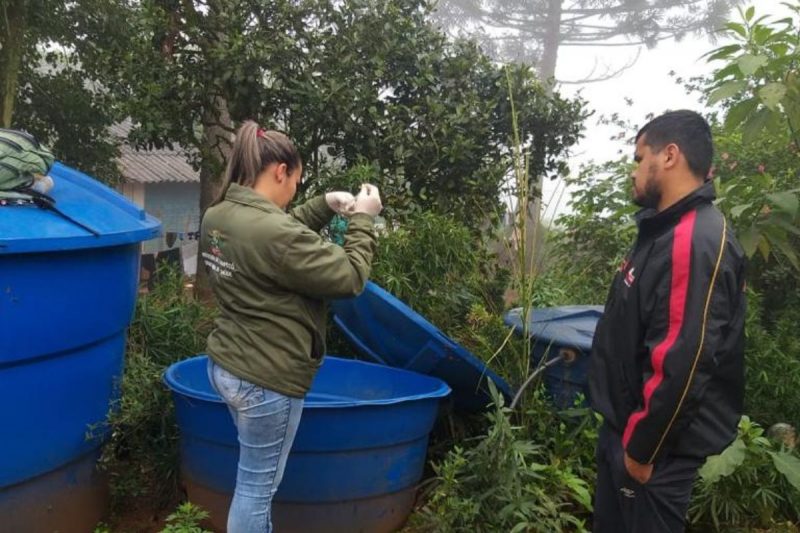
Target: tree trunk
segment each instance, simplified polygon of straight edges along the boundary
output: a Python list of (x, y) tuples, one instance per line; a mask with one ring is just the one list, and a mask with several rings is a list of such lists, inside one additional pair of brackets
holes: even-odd
[(554, 84), (561, 30), (562, 10), (562, 0), (549, 0), (545, 33), (542, 43), (542, 52), (538, 67), (538, 71), (541, 81), (551, 88)]
[[(223, 97), (217, 96), (213, 105), (205, 111), (201, 153), (202, 153), (202, 164), (200, 172), (200, 210), (201, 216), (217, 196), (221, 188), (226, 164), (231, 150), (233, 138), (231, 133), (232, 123), (229, 112), (227, 102)], [(195, 286), (195, 293), (197, 297), (205, 301), (211, 301), (212, 296), (199, 250), (198, 250)]]
[(27, 0), (9, 0), (5, 6), (0, 8), (0, 126), (8, 128), (12, 126), (12, 119), (17, 92), (19, 75), (24, 47), (24, 38), (26, 27), (26, 20)]
[[(555, 73), (560, 42), (562, 11), (562, 0), (549, 0), (548, 5), (547, 20), (545, 34), (542, 44), (542, 54), (537, 68), (540, 80), (550, 95), (555, 85)], [(541, 219), (541, 214), (543, 182), (543, 176), (535, 176), (537, 195), (530, 204), (526, 221), (526, 268), (531, 275), (537, 274), (534, 270), (537, 264), (541, 264), (537, 257), (541, 249), (542, 235), (538, 225)]]

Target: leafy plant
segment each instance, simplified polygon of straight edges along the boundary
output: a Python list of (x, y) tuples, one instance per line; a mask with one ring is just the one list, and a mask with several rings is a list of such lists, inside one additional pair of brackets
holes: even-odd
[(110, 473), (113, 505), (116, 510), (130, 505), (132, 501), (145, 505), (151, 504), (158, 508), (173, 500), (177, 494), (177, 433), (172, 400), (162, 381), (163, 371), (172, 363), (203, 351), (213, 315), (211, 310), (192, 298), (183, 284), (182, 274), (169, 267), (164, 267), (157, 272), (158, 280), (150, 293), (140, 296), (137, 302), (136, 313), (129, 330), (125, 369), (122, 381), (122, 397), (112, 405), (108, 420), (111, 430), (111, 437), (103, 452), (100, 465)]
[(424, 212), (380, 237), (372, 274), (374, 280), (447, 333), (452, 333), (462, 324), (472, 305), (481, 304), (498, 312), (502, 307), (502, 294), (508, 280), (507, 273), (496, 266), (485, 244), (464, 226), (449, 217), (428, 212)]
[(201, 527), (199, 524), (209, 516), (208, 512), (190, 502), (184, 502), (178, 506), (176, 510), (166, 518), (166, 525), (161, 531), (161, 533), (213, 533)]
[(708, 458), (700, 471), (689, 513), (691, 523), (701, 531), (728, 531), (739, 528), (770, 528), (800, 521), (800, 459), (797, 452), (779, 447), (764, 436), (764, 429), (744, 415), (739, 424), (738, 437), (722, 454)]
[(760, 295), (750, 290), (748, 296), (748, 313), (746, 323), (746, 358), (747, 372), (745, 404), (750, 415), (761, 423), (768, 426), (780, 422), (785, 422), (800, 425), (800, 361), (797, 356), (800, 352), (800, 340), (797, 335), (797, 324), (800, 319), (800, 308), (788, 309), (782, 312), (768, 328), (765, 324)]
[[(557, 414), (545, 395), (539, 379), (523, 398), (516, 412), (505, 406), (505, 400), (490, 383), (495, 404), (485, 416), (489, 423), (483, 434), (460, 442), (433, 466), (436, 476), (429, 488), (420, 511), (413, 519), (411, 529), (417, 527), (427, 531), (546, 531), (583, 530), (591, 508), (591, 484), (585, 480), (593, 479), (594, 463), (595, 420), (585, 409)], [(538, 275), (532, 256), (533, 248), (526, 246), (531, 236), (534, 243), (541, 225), (529, 225), (528, 216), (535, 197), (528, 179), (530, 160), (518, 135), (514, 141), (512, 186), (516, 208), (511, 230), (505, 233), (502, 243), (510, 272), (508, 283), (519, 304), (524, 306), (522, 335), (514, 335), (496, 311), (478, 304), (472, 305), (464, 323), (455, 329), (454, 336), (464, 345), (494, 366), (513, 385), (520, 385), (531, 372), (531, 346), (527, 334), (527, 314), (535, 301)], [(516, 116), (514, 99), (510, 98), (512, 117)], [(518, 131), (519, 123), (514, 121), (514, 131)]]
[(746, 254), (751, 257), (758, 252), (764, 262), (785, 260), (796, 269), (800, 269), (800, 258), (797, 254), (796, 247), (800, 233), (800, 200), (798, 193), (796, 174), (800, 161), (795, 148), (780, 134), (746, 145), (741, 142), (741, 135), (737, 132), (728, 133), (723, 131), (717, 137), (718, 146), (721, 150), (715, 169), (717, 176), (718, 205), (735, 227), (741, 244)]
[(593, 164), (583, 168), (579, 175), (565, 180), (575, 191), (569, 204), (571, 211), (557, 218), (548, 265), (548, 276), (553, 277), (553, 283), (565, 288), (570, 301), (561, 303), (603, 304), (611, 279), (624, 255), (633, 243), (636, 231), (633, 215), (637, 209), (631, 200), (630, 185), (630, 160), (626, 157), (599, 165)]
[[(747, 254), (758, 261), (755, 265), (759, 274), (763, 274), (764, 268), (783, 263), (794, 268), (791, 277), (796, 277), (798, 267), (796, 250), (800, 239), (800, 212), (798, 208), (798, 191), (797, 172), (800, 167), (800, 153), (785, 131), (777, 130), (745, 144), (741, 131), (717, 127), (713, 128), (717, 155), (713, 166), (719, 198), (718, 204), (736, 229), (739, 239)], [(760, 284), (759, 276), (753, 276), (753, 281)]]
[[(56, 0), (4, 1), (0, 13), (0, 26), (6, 29), (0, 35), (0, 126), (24, 129), (35, 135), (38, 140), (53, 150), (58, 160), (87, 172), (106, 182), (114, 182), (119, 174), (115, 161), (118, 151), (107, 130), (114, 122), (122, 119), (117, 99), (108, 90), (108, 80), (98, 70), (98, 49), (112, 48), (122, 34), (126, 23), (120, 15), (124, 10), (122, 2), (86, 0), (80, 4)], [(106, 21), (108, 32), (86, 38), (86, 30), (101, 20)], [(117, 62), (122, 54), (116, 50)]]
[(546, 447), (524, 437), (524, 428), (512, 424), (513, 416), (500, 394), (493, 388), (494, 406), (486, 415), (489, 425), (485, 435), (467, 442), (467, 446), (456, 445), (441, 464), (435, 465), (436, 480), (428, 500), (414, 519), (412, 526), (427, 530), (452, 532), (543, 531), (585, 530), (585, 520), (581, 517), (591, 511), (591, 494), (589, 485), (572, 471), (568, 465), (551, 462)]
[[(727, 65), (717, 70), (707, 91), (709, 105), (721, 102), (726, 106), (724, 129), (731, 137), (741, 130), (741, 142), (745, 147), (760, 140), (768, 133), (769, 142), (778, 143), (782, 149), (796, 152), (800, 140), (800, 27), (800, 4), (785, 4), (793, 16), (770, 22), (767, 16), (755, 17), (755, 7), (740, 12), (742, 22), (729, 22), (726, 26), (727, 32), (736, 42), (713, 50), (708, 55), (709, 61), (725, 61)], [(720, 180), (721, 206), (737, 227), (742, 244), (750, 257), (758, 250), (765, 259), (773, 254), (786, 258), (796, 269), (800, 269), (800, 258), (796, 251), (800, 210), (800, 189), (794, 177), (788, 183), (772, 173), (771, 161), (762, 160), (757, 168), (743, 165), (732, 180)], [(719, 168), (734, 171), (737, 160), (720, 162)], [(791, 175), (796, 177), (796, 165)]]
[(725, 26), (728, 35), (737, 42), (714, 49), (706, 55), (709, 61), (726, 61), (727, 65), (714, 73), (715, 86), (709, 95), (709, 105), (726, 100), (731, 104), (726, 116), (725, 127), (729, 130), (742, 126), (745, 143), (753, 140), (763, 131), (774, 131), (784, 124), (790, 129), (795, 140), (800, 124), (800, 79), (798, 75), (799, 34), (794, 17), (800, 16), (800, 4), (783, 3), (792, 12), (792, 16), (767, 23), (768, 16), (755, 17), (755, 6), (743, 11), (739, 9), (741, 22), (728, 22)]
[(528, 363), (521, 364), (521, 354), (524, 350), (525, 343), (520, 335), (513, 333), (511, 328), (504, 323), (501, 313), (490, 311), (483, 305), (477, 303), (472, 306), (464, 319), (463, 323), (454, 328), (450, 333), (455, 340), (486, 363), (513, 387), (521, 383), (528, 369)]

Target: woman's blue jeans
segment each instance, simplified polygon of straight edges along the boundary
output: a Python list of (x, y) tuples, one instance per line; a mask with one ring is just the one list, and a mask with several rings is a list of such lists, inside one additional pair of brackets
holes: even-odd
[(253, 384), (230, 373), (209, 359), (208, 372), (211, 384), (228, 406), (238, 431), (240, 450), (235, 490), (228, 516), (227, 533), (272, 533), (271, 512), (272, 499), (282, 479), (289, 453), (297, 431), (303, 408), (303, 399), (291, 398)]

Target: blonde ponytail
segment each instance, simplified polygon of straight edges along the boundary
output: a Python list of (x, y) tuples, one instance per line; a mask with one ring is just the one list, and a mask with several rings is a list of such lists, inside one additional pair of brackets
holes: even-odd
[(256, 122), (248, 120), (243, 123), (237, 133), (223, 181), (223, 185), (218, 196), (211, 205), (215, 205), (223, 200), (232, 182), (247, 187), (253, 187), (259, 174), (269, 165), (273, 163), (285, 163), (290, 173), (302, 163), (299, 153), (290, 139), (283, 133), (272, 130), (262, 130)]

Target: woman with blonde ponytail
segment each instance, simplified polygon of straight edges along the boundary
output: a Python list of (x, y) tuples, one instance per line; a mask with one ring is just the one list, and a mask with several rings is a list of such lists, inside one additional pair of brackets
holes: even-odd
[[(271, 501), (280, 483), (300, 419), (304, 399), (325, 351), (326, 300), (354, 296), (363, 291), (368, 278), (375, 248), (374, 219), (382, 209), (378, 188), (365, 183), (357, 197), (347, 192), (329, 192), (287, 211), (302, 178), (303, 162), (291, 139), (279, 132), (261, 129), (254, 121), (244, 122), (237, 134), (220, 195), (205, 213), (201, 225), (200, 254), (220, 311), (208, 340), (209, 379), (230, 410), (238, 432), (240, 451), (235, 492), (228, 516), (227, 533), (271, 533)], [(318, 233), (336, 213), (350, 218), (343, 247), (324, 241)]]

